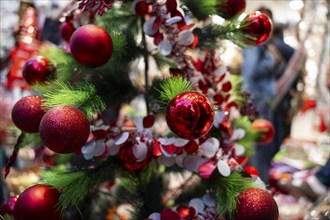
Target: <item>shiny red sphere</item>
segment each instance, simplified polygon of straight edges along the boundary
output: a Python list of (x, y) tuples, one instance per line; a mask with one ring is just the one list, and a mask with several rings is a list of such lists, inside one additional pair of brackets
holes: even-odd
[(15, 204), (13, 214), (14, 212), (14, 220), (26, 220), (30, 219), (37, 220), (58, 220), (62, 219), (59, 211), (56, 206), (58, 202), (60, 195), (59, 191), (51, 186), (45, 185), (34, 185), (24, 191), (18, 198)]
[(70, 50), (72, 55), (77, 62), (87, 67), (98, 67), (104, 65), (110, 58), (112, 54), (113, 46), (112, 40), (108, 32), (99, 26), (93, 24), (89, 24), (81, 27), (76, 30), (71, 37), (70, 42)]
[(60, 30), (60, 34), (63, 39), (67, 42), (69, 43), (71, 38), (71, 37), (75, 31), (76, 30), (75, 27), (74, 27), (72, 22), (65, 22), (61, 25)]
[(137, 15), (142, 16), (146, 15), (148, 13), (148, 9), (149, 7), (146, 1), (142, 0), (137, 0), (139, 1), (134, 2), (134, 8)]
[(249, 220), (247, 219), (261, 220), (265, 219), (270, 220), (278, 220), (279, 214), (278, 206), (277, 205), (271, 194), (264, 190), (257, 188), (251, 188), (246, 190), (239, 194), (237, 201), (236, 211), (235, 216), (235, 220)]
[(252, 122), (252, 129), (256, 131), (258, 134), (258, 143), (263, 143), (261, 144), (269, 143), (273, 139), (275, 132), (272, 123), (265, 119), (258, 119)]
[(213, 124), (214, 118), (214, 111), (212, 105), (206, 96), (200, 93), (193, 91), (188, 91), (179, 94), (172, 99), (167, 108), (166, 115), (166, 119), (169, 129), (175, 134), (180, 137), (184, 139), (197, 139), (203, 136), (208, 133), (211, 128)]
[(59, 153), (72, 153), (80, 149), (86, 142), (90, 133), (90, 126), (88, 121), (84, 113), (77, 108), (72, 106), (59, 106), (53, 108), (46, 112), (40, 123), (39, 132), (44, 145), (53, 151)]
[(53, 65), (49, 62), (47, 58), (41, 56), (37, 56), (37, 57), (30, 60), (25, 63), (23, 67), (22, 72), (23, 77), (26, 81), (28, 84), (32, 85), (38, 82), (43, 82), (49, 79), (52, 74), (53, 74), (54, 70)]
[(218, 14), (225, 19), (231, 19), (236, 15), (241, 13), (244, 12), (246, 5), (246, 1), (244, 0), (222, 0), (224, 1), (220, 1), (220, 3), (217, 8)]
[(246, 34), (250, 35), (250, 36), (255, 38), (255, 41), (252, 42), (252, 45), (259, 45), (266, 41), (270, 36), (272, 31), (272, 22), (270, 18), (265, 14), (258, 11), (250, 13), (246, 16), (242, 23), (243, 27), (241, 30)]
[(41, 120), (45, 113), (45, 111), (41, 108), (42, 102), (42, 98), (38, 96), (28, 96), (22, 98), (15, 103), (11, 112), (12, 120), (15, 125), (21, 130), (25, 132), (31, 133), (40, 131), (39, 130), (39, 125)]

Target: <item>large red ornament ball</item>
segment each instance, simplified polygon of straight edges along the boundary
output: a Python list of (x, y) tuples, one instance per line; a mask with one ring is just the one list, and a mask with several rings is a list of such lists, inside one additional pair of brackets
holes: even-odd
[(54, 67), (48, 60), (48, 59), (42, 56), (37, 56), (37, 57), (30, 60), (25, 63), (23, 67), (22, 72), (23, 77), (26, 81), (28, 84), (32, 85), (38, 82), (43, 82), (47, 80), (53, 75), (54, 71)]
[(251, 188), (246, 190), (239, 194), (237, 201), (236, 211), (235, 216), (235, 220), (263, 220), (265, 219), (270, 220), (278, 220), (279, 214), (278, 206), (277, 205), (271, 194), (264, 190), (257, 188)]
[(271, 19), (267, 17), (267, 15), (258, 11), (257, 11), (249, 14), (248, 14), (242, 22), (243, 27), (242, 28), (243, 33), (250, 35), (250, 36), (255, 38), (255, 41), (252, 42), (252, 45), (259, 45), (266, 41), (269, 37), (272, 31), (272, 23)]
[(25, 220), (29, 219), (38, 220), (58, 220), (62, 219), (59, 211), (56, 206), (59, 200), (60, 194), (58, 190), (50, 186), (46, 185), (34, 185), (24, 191), (18, 198), (15, 204), (14, 209), (14, 220)]
[(13, 123), (20, 129), (25, 132), (31, 133), (40, 131), (39, 130), (39, 125), (41, 120), (45, 113), (45, 111), (41, 108), (42, 102), (42, 98), (38, 96), (26, 96), (17, 101), (13, 107), (11, 114)]
[(251, 128), (254, 130), (258, 133), (258, 142), (264, 144), (269, 143), (273, 139), (275, 132), (272, 123), (265, 119), (258, 119), (254, 121), (253, 122)]
[(214, 118), (214, 111), (212, 105), (206, 96), (200, 93), (193, 91), (188, 91), (179, 94), (172, 99), (167, 108), (166, 115), (166, 120), (170, 130), (175, 134), (180, 137), (184, 139), (197, 139), (203, 136), (208, 133), (211, 128), (213, 124)]
[(71, 53), (75, 60), (79, 63), (87, 67), (98, 67), (104, 65), (110, 58), (112, 54), (113, 46), (112, 40), (108, 32), (99, 26), (93, 24), (89, 24), (81, 27), (76, 30), (71, 37), (70, 42), (70, 47)]
[(53, 151), (59, 153), (72, 153), (80, 149), (86, 142), (90, 133), (90, 126), (88, 121), (84, 113), (77, 108), (72, 106), (59, 106), (53, 108), (46, 112), (40, 123), (39, 132), (44, 145)]
[(217, 7), (218, 14), (225, 19), (231, 19), (236, 15), (241, 13), (244, 12), (246, 5), (246, 1), (244, 0), (220, 0), (220, 1)]
[(67, 21), (63, 23), (60, 27), (60, 34), (63, 39), (67, 42), (69, 43), (71, 38), (71, 37), (75, 31), (76, 30), (74, 26), (72, 21)]

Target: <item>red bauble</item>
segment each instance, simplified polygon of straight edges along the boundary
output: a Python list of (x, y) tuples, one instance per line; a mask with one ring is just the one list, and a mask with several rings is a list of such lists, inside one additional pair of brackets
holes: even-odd
[(88, 121), (84, 113), (77, 108), (72, 106), (59, 106), (53, 108), (46, 112), (40, 123), (39, 132), (44, 145), (53, 151), (59, 153), (72, 153), (80, 149), (86, 142), (90, 133), (90, 126)]
[(257, 169), (253, 166), (250, 165), (246, 167), (245, 166), (244, 171), (250, 175), (254, 175), (258, 176), (259, 174)]
[(60, 215), (60, 212), (56, 206), (58, 202), (60, 194), (58, 190), (50, 186), (46, 185), (34, 185), (23, 192), (18, 198), (15, 205), (14, 210), (14, 220), (26, 220), (30, 219), (37, 220), (58, 220), (62, 219)]
[(13, 107), (12, 112), (11, 111), (12, 120), (16, 126), (20, 129), (25, 132), (31, 133), (40, 131), (39, 130), (39, 125), (41, 120), (45, 113), (45, 112), (41, 107), (42, 102), (42, 98), (38, 96), (26, 96), (28, 97), (24, 97), (17, 101)]
[(214, 118), (214, 111), (212, 105), (208, 99), (203, 94), (193, 91), (188, 91), (179, 94), (172, 99), (167, 108), (166, 115), (166, 120), (169, 127), (172, 132), (178, 136), (185, 139), (197, 139), (203, 136), (208, 133), (211, 128), (213, 124)]
[(246, 1), (244, 0), (220, 0), (220, 2), (217, 7), (218, 14), (225, 19), (231, 19), (236, 15), (241, 13), (244, 12), (246, 5)]
[(32, 59), (25, 63), (23, 67), (22, 72), (24, 78), (28, 84), (32, 85), (38, 82), (43, 82), (49, 79), (52, 74), (53, 74), (54, 66), (49, 62), (47, 58), (41, 56), (37, 56), (37, 57)]
[(272, 23), (270, 19), (271, 18), (268, 18), (266, 14), (257, 11), (249, 14), (248, 14), (242, 22), (243, 27), (242, 28), (243, 33), (250, 35), (252, 37), (256, 38), (256, 40), (251, 44), (255, 45), (259, 45), (266, 41), (269, 37), (272, 31)]
[(260, 143), (265, 144), (270, 142), (273, 138), (275, 133), (274, 130), (273, 126), (268, 120), (264, 119), (256, 119), (252, 124), (252, 130), (253, 128), (257, 132), (259, 136), (257, 141)]
[(112, 54), (113, 46), (112, 40), (108, 32), (99, 26), (93, 24), (89, 24), (81, 27), (76, 30), (71, 37), (70, 42), (70, 47), (71, 53), (75, 60), (79, 63), (85, 66), (90, 67), (98, 67), (104, 65), (110, 58)]
[(73, 27), (73, 22), (71, 21), (69, 22), (65, 22), (61, 25), (60, 30), (60, 34), (63, 39), (67, 42), (69, 43), (71, 38), (71, 37), (75, 31), (76, 30), (74, 26)]
[(264, 190), (257, 188), (250, 188), (239, 194), (237, 201), (235, 217), (236, 220), (246, 220), (250, 219), (257, 220), (265, 220), (263, 219), (272, 220), (278, 220), (279, 214), (278, 206), (277, 205), (271, 194)]
[(135, 11), (136, 14), (140, 16), (143, 16), (147, 14), (148, 13), (148, 9), (149, 7), (146, 1), (144, 0), (135, 0), (133, 3), (133, 7)]
[(11, 196), (7, 201), (0, 205), (0, 215), (4, 216), (5, 215), (12, 215), (13, 213), (14, 207), (18, 198), (18, 195), (14, 195), (16, 196)]

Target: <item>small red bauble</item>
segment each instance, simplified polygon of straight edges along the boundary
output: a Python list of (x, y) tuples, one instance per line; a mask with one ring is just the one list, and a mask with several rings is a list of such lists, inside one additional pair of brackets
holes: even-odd
[(149, 9), (148, 3), (144, 0), (135, 0), (133, 3), (133, 7), (135, 11), (136, 14), (140, 16), (143, 16), (147, 14), (148, 12), (148, 7)]
[(266, 41), (269, 37), (272, 31), (272, 24), (271, 20), (267, 16), (267, 15), (258, 11), (257, 11), (249, 14), (248, 14), (242, 22), (243, 27), (242, 28), (243, 33), (250, 35), (252, 37), (256, 38), (256, 40), (251, 44), (255, 45), (259, 45)]
[(77, 108), (72, 106), (59, 106), (53, 108), (46, 112), (40, 123), (39, 132), (44, 145), (53, 151), (59, 153), (72, 153), (80, 149), (86, 142), (89, 136), (90, 132), (90, 126), (88, 121), (84, 113)]
[(25, 132), (31, 133), (40, 131), (39, 130), (39, 125), (41, 120), (45, 113), (45, 112), (41, 107), (42, 102), (42, 98), (38, 96), (26, 96), (28, 97), (24, 97), (17, 101), (13, 107), (11, 114), (13, 123), (20, 129)]
[(257, 141), (260, 143), (265, 144), (271, 142), (275, 134), (273, 126), (268, 120), (264, 119), (258, 119), (252, 122), (252, 129), (253, 129), (257, 132), (259, 136)]
[(246, 5), (246, 1), (244, 0), (220, 0), (220, 2), (217, 7), (218, 14), (225, 19), (231, 19), (236, 15), (241, 13), (244, 12)]
[(257, 220), (261, 220), (265, 219), (270, 220), (278, 220), (279, 214), (278, 206), (277, 205), (271, 194), (264, 190), (257, 188), (250, 188), (239, 194), (237, 201), (235, 217), (236, 220), (246, 220), (250, 219)]
[(18, 195), (14, 195), (16, 196), (11, 196), (7, 201), (0, 205), (0, 215), (4, 216), (5, 215), (12, 215), (13, 213), (14, 207), (18, 198)]
[(58, 220), (62, 219), (59, 211), (57, 207), (58, 199), (59, 201), (60, 194), (58, 190), (50, 186), (46, 185), (34, 185), (24, 191), (18, 198), (15, 205), (14, 210), (14, 220), (25, 220), (29, 219), (38, 220)]
[(211, 128), (213, 124), (214, 118), (214, 111), (212, 105), (208, 99), (203, 94), (193, 91), (188, 91), (179, 94), (172, 99), (167, 108), (166, 115), (166, 120), (169, 127), (172, 132), (178, 136), (184, 139), (197, 139), (203, 136), (208, 133)]
[(250, 166), (245, 167), (244, 170), (244, 171), (250, 175), (254, 175), (258, 176), (259, 175), (258, 171), (255, 167), (250, 165)]
[(47, 58), (41, 56), (37, 56), (37, 57), (30, 60), (25, 63), (22, 70), (22, 74), (24, 78), (28, 84), (32, 85), (38, 82), (43, 82), (49, 79), (52, 74), (53, 74), (54, 66), (49, 62)]
[(70, 50), (72, 55), (77, 62), (87, 67), (98, 67), (104, 65), (110, 58), (112, 54), (113, 46), (112, 40), (108, 32), (99, 26), (93, 24), (89, 24), (81, 27), (76, 30), (71, 37), (70, 42)]
[(76, 30), (74, 26), (73, 27), (73, 23), (72, 21), (70, 22), (65, 22), (61, 25), (60, 30), (60, 34), (61, 36), (65, 41), (69, 43), (71, 38), (71, 37), (75, 31)]

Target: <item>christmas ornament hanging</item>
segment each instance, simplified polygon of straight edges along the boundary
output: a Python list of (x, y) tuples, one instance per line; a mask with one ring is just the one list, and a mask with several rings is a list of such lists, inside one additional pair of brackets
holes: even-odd
[(269, 37), (272, 31), (272, 23), (270, 19), (265, 14), (258, 11), (255, 12), (249, 13), (244, 19), (241, 24), (242, 28), (241, 29), (242, 32), (249, 35), (254, 38), (255, 38), (255, 40), (251, 42), (246, 42), (253, 45), (259, 45), (266, 41)]
[(193, 91), (188, 91), (179, 94), (172, 99), (167, 108), (166, 115), (166, 120), (169, 127), (172, 132), (178, 136), (184, 139), (197, 139), (203, 136), (208, 133), (211, 128), (213, 124), (214, 118), (214, 111), (210, 102), (205, 96), (200, 93)]
[(89, 123), (84, 113), (77, 108), (72, 106), (59, 106), (53, 108), (46, 112), (40, 123), (39, 132), (44, 145), (53, 151), (59, 153), (72, 153), (80, 149), (86, 142), (88, 138), (90, 132), (90, 128)]
[(71, 53), (75, 60), (79, 63), (87, 67), (98, 67), (104, 65), (110, 58), (112, 54), (113, 46), (112, 40), (108, 32), (99, 26), (93, 24), (89, 24), (81, 27), (76, 30), (71, 37), (70, 42), (70, 47)]
[(74, 26), (73, 25), (73, 21), (66, 21), (61, 25), (60, 30), (60, 34), (63, 39), (67, 42), (69, 43), (71, 38), (71, 37), (75, 31), (76, 30)]
[(28, 84), (32, 85), (38, 82), (43, 82), (49, 79), (50, 77), (54, 72), (54, 67), (48, 60), (48, 59), (42, 56), (37, 56), (37, 57), (30, 60), (24, 64), (22, 71), (23, 76), (25, 80)]
[(237, 201), (235, 217), (236, 220), (245, 220), (249, 219), (260, 220), (264, 219), (271, 220), (278, 220), (279, 214), (278, 206), (277, 205), (271, 194), (264, 190), (257, 188), (251, 188), (246, 190), (239, 194)]
[(42, 102), (42, 98), (38, 96), (28, 96), (22, 98), (18, 101), (14, 105), (11, 113), (12, 119), (15, 125), (20, 129), (25, 132), (31, 133), (40, 131), (39, 130), (39, 125), (41, 120), (45, 113), (43, 109), (41, 107)]
[(148, 7), (149, 9), (148, 3), (144, 0), (135, 0), (133, 3), (133, 8), (136, 14), (140, 16), (143, 16), (147, 14), (148, 12)]
[(18, 198), (14, 207), (14, 211), (13, 212), (15, 220), (25, 220), (29, 219), (38, 220), (58, 220), (62, 219), (60, 215), (60, 211), (58, 210), (57, 205), (60, 195), (59, 191), (51, 186), (45, 185), (34, 185), (24, 191)]
[(217, 10), (218, 14), (219, 15), (225, 19), (229, 20), (230, 19), (231, 19), (236, 15), (241, 13), (244, 12), (246, 5), (246, 1), (244, 0), (220, 0), (220, 1), (217, 6)]
[(274, 130), (273, 126), (268, 120), (264, 119), (258, 119), (252, 122), (251, 128), (257, 132), (258, 134), (258, 142), (264, 144), (269, 143), (273, 138), (275, 133)]

